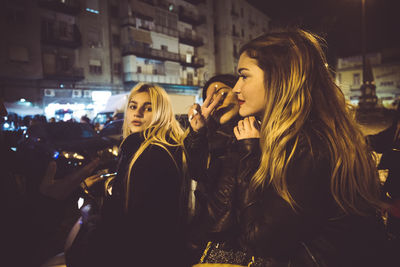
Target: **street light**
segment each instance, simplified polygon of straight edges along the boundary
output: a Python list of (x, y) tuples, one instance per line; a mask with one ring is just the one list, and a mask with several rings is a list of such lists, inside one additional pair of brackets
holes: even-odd
[(362, 6), (361, 26), (362, 36), (362, 70), (363, 82), (360, 88), (361, 94), (359, 101), (359, 107), (362, 109), (371, 110), (375, 108), (377, 102), (376, 91), (376, 87), (374, 81), (371, 64), (366, 58), (366, 4), (366, 0), (361, 0)]

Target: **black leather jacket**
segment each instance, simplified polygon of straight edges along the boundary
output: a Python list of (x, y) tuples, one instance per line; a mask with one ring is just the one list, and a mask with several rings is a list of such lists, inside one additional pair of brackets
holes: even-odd
[(199, 132), (194, 132), (191, 128), (189, 133), (184, 142), (186, 151), (188, 156), (188, 164), (190, 176), (198, 182), (196, 193), (196, 214), (192, 224), (192, 241), (203, 243), (211, 239), (216, 240), (225, 240), (232, 237), (235, 227), (234, 223), (236, 215), (233, 213), (236, 211), (233, 207), (234, 203), (234, 190), (236, 190), (236, 181), (238, 165), (238, 150), (236, 138), (234, 137), (233, 128), (237, 123), (238, 119), (234, 120), (227, 124), (221, 126), (210, 118), (207, 127), (202, 128)]
[[(274, 258), (281, 262), (291, 262), (292, 266), (379, 266), (386, 243), (382, 222), (371, 209), (370, 217), (345, 214), (340, 210), (333, 198), (330, 189), (330, 178), (331, 168), (326, 145), (316, 136), (311, 145), (305, 140), (301, 140), (298, 151), (288, 169), (287, 176), (288, 189), (297, 204), (296, 211), (284, 200), (278, 195), (273, 187), (268, 185), (261, 191), (253, 192), (249, 190), (249, 182), (260, 162), (260, 147), (258, 138), (238, 141), (235, 155), (236, 179), (225, 179), (207, 194), (209, 214), (232, 214), (232, 221), (225, 226), (238, 227), (229, 233), (234, 234), (226, 241), (239, 244), (240, 248), (252, 255), (265, 258)], [(231, 211), (221, 212), (223, 206), (231, 208)], [(228, 192), (227, 188), (232, 188), (229, 195), (223, 193)]]

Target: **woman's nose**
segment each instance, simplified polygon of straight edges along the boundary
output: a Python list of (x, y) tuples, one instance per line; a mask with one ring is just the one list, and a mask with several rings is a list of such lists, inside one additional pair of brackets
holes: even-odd
[(232, 91), (233, 92), (236, 94), (239, 94), (240, 92), (240, 80), (239, 79), (233, 88)]

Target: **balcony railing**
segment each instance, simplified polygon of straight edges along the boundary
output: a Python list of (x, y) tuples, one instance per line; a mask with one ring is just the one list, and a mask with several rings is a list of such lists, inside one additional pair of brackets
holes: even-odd
[(203, 24), (206, 22), (206, 18), (204, 15), (200, 16), (196, 14), (193, 12), (185, 10), (183, 7), (179, 7), (178, 17), (180, 21), (188, 23), (193, 25), (196, 26)]
[(179, 30), (173, 29), (159, 25), (156, 25), (154, 31), (160, 33), (175, 37), (178, 37), (179, 36), (178, 31)]
[(125, 55), (129, 55), (131, 54), (146, 58), (162, 60), (169, 60), (179, 62), (179, 54), (168, 51), (154, 49), (149, 47), (138, 45), (140, 44), (124, 44), (122, 48), (122, 54)]
[(205, 63), (203, 58), (197, 58), (196, 56), (192, 56), (191, 60), (188, 63), (187, 58), (187, 56), (185, 55), (180, 55), (180, 61), (181, 65), (195, 68), (199, 68), (204, 67)]
[(183, 0), (190, 3), (194, 5), (202, 4), (206, 2), (205, 0)]
[(73, 32), (72, 36), (66, 37), (61, 35), (59, 31), (54, 30), (50, 30), (46, 31), (43, 27), (42, 29), (41, 40), (44, 44), (66, 47), (75, 49), (81, 46), (82, 44), (82, 40), (80, 32), (77, 26), (74, 23), (73, 28)]
[(129, 16), (121, 18), (121, 26), (134, 26), (135, 28), (136, 24), (136, 18), (131, 16)]
[(192, 32), (179, 32), (179, 42), (196, 47), (202, 46), (204, 44), (203, 39), (202, 37), (196, 35), (191, 33)]
[(78, 0), (68, 0), (64, 1), (58, 0), (39, 0), (38, 3), (39, 7), (46, 8), (54, 11), (68, 14), (73, 15), (78, 15), (80, 12), (81, 8)]
[(133, 82), (142, 81), (163, 84), (180, 84), (180, 79), (179, 75), (168, 75), (152, 74), (133, 72), (125, 72), (124, 75), (124, 82), (130, 82), (135, 81)]
[(44, 72), (43, 74), (44, 78), (50, 79), (51, 80), (55, 79), (59, 79), (75, 81), (83, 80), (84, 78), (84, 70), (83, 68), (79, 68), (75, 67), (67, 70), (56, 70), (53, 72)]

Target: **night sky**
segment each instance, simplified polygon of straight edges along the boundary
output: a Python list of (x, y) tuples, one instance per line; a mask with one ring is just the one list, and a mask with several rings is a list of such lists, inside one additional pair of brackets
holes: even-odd
[[(328, 44), (328, 59), (330, 63), (334, 63), (336, 58), (339, 57), (361, 54), (361, 0), (249, 0), (247, 1), (264, 11), (272, 20), (272, 26), (299, 26), (305, 29), (310, 30), (324, 37)], [(377, 52), (384, 48), (400, 48), (400, 0), (366, 0), (367, 40), (367, 52)]]

